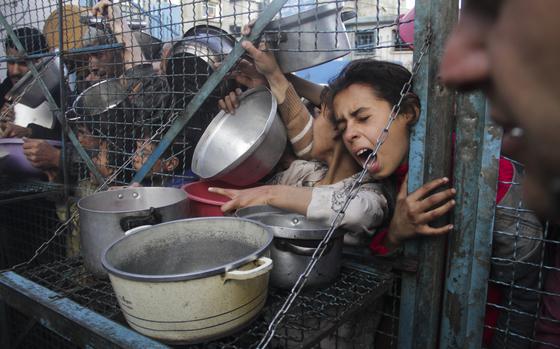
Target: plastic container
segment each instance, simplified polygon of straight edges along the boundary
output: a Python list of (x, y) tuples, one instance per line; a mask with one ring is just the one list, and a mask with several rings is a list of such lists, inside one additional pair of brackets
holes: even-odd
[[(19, 138), (4, 138), (0, 140), (0, 173), (21, 179), (45, 179), (46, 177), (42, 170), (34, 167), (31, 164), (27, 159), (23, 151), (23, 147), (24, 141)], [(51, 145), (57, 148), (61, 147), (61, 141), (48, 140), (47, 142)]]
[(180, 188), (185, 191), (190, 201), (189, 210), (189, 217), (203, 217), (222, 216), (224, 215), (220, 208), (225, 203), (230, 200), (228, 197), (207, 191), (209, 187), (216, 187), (232, 189), (245, 189), (251, 187), (257, 186), (257, 185), (241, 187), (218, 181), (196, 181), (184, 185)]

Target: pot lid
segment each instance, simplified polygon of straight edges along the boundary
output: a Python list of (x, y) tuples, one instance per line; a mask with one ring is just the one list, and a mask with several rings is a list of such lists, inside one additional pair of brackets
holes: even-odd
[[(237, 210), (235, 214), (238, 217), (244, 218), (258, 222), (270, 227), (275, 237), (280, 238), (308, 240), (322, 240), (330, 227), (317, 221), (308, 220), (304, 215), (293, 213), (269, 206), (253, 206)], [(335, 236), (345, 235), (343, 231), (339, 229), (335, 232)]]
[(215, 178), (235, 168), (255, 152), (265, 139), (276, 117), (277, 103), (271, 92), (263, 86), (244, 92), (239, 98), (239, 105), (233, 115), (222, 110), (217, 114), (209, 125), (200, 139), (194, 151), (191, 169), (198, 176), (205, 179)]

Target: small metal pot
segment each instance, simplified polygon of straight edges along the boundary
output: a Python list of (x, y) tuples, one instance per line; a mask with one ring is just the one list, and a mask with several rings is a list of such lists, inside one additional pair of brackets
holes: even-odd
[[(271, 257), (274, 262), (274, 268), (271, 274), (271, 284), (276, 287), (286, 289), (292, 288), (309, 263), (320, 242), (328, 231), (329, 227), (315, 222), (309, 221), (302, 215), (291, 213), (268, 206), (254, 206), (241, 209), (236, 212), (236, 216), (245, 218), (259, 222), (269, 227), (274, 235), (274, 241), (271, 248)], [(340, 271), (344, 231), (336, 231), (332, 239), (328, 244), (324, 253), (307, 280), (306, 287), (323, 287), (335, 281)]]
[(342, 6), (335, 4), (327, 4), (270, 22), (265, 29), (267, 39), (275, 49), (275, 55), (281, 70), (286, 73), (297, 71), (315, 66), (341, 57), (350, 53), (350, 44), (343, 21), (341, 17)]
[(125, 235), (125, 232), (133, 228), (144, 225), (152, 225), (187, 217), (188, 207), (188, 200), (185, 192), (175, 188), (149, 187), (141, 187), (101, 192), (82, 198), (78, 203), (80, 218), (80, 234), (81, 252), (84, 258), (84, 264), (88, 270), (98, 277), (103, 277), (107, 274), (101, 264), (102, 252), (111, 244)]
[(277, 106), (276, 100), (270, 91), (264, 87), (259, 87), (245, 92), (239, 97), (239, 105), (234, 115), (222, 111), (216, 115), (200, 139), (193, 154), (192, 167), (193, 172), (201, 178), (224, 181), (234, 185), (243, 186), (255, 183), (271, 171), (281, 157), (285, 148), (287, 139), (285, 127), (276, 112)]

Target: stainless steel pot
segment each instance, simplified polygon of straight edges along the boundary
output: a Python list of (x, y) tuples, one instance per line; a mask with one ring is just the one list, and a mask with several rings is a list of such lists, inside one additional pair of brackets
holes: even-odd
[(80, 218), (80, 234), (81, 252), (84, 258), (84, 265), (91, 272), (100, 278), (107, 275), (101, 264), (102, 252), (110, 245), (123, 236), (127, 230), (143, 225), (151, 225), (187, 217), (188, 203), (186, 192), (175, 188), (143, 187), (101, 192), (82, 198), (78, 203)]
[[(259, 222), (269, 227), (274, 235), (274, 242), (271, 248), (271, 256), (275, 265), (271, 275), (271, 284), (280, 288), (291, 289), (305, 269), (314, 253), (329, 227), (306, 219), (305, 216), (280, 210), (269, 206), (254, 206), (241, 209), (236, 212), (236, 216), (245, 218)], [(340, 271), (343, 240), (344, 231), (337, 231), (329, 243), (324, 253), (307, 280), (306, 287), (321, 287), (334, 282)]]
[[(41, 87), (39, 80), (35, 78), (32, 72), (28, 71), (12, 88), (6, 95), (5, 99), (12, 102), (19, 100), (18, 102), (32, 108), (35, 108), (47, 100), (47, 99)], [(37, 65), (37, 69), (39, 72), (42, 80), (51, 94), (60, 89), (60, 60), (57, 58), (44, 57)]]
[(239, 106), (236, 110), (234, 115), (222, 111), (213, 119), (200, 139), (193, 154), (192, 167), (193, 172), (203, 179), (218, 179), (236, 185), (243, 186), (255, 183), (271, 171), (282, 155), (287, 141), (285, 127), (276, 112), (277, 107), (276, 100), (270, 91), (264, 87), (260, 87), (244, 92), (239, 99)]
[[(178, 107), (184, 107), (194, 96), (214, 71), (216, 66), (220, 64), (231, 51), (235, 45), (236, 41), (234, 37), (219, 28), (208, 25), (198, 25), (189, 29), (185, 34), (183, 40), (177, 42), (173, 45), (170, 56), (165, 66), (168, 81), (175, 95), (175, 100), (179, 103)], [(215, 110), (213, 114), (217, 112), (217, 101), (224, 95), (230, 92), (235, 87), (230, 80), (225, 79), (216, 88), (203, 105), (202, 110)]]
[(122, 310), (129, 325), (140, 333), (171, 343), (196, 343), (218, 338), (239, 330), (258, 315), (266, 301), (269, 275), (272, 265), (268, 250), (273, 238), (271, 232), (263, 225), (243, 219), (230, 217), (210, 217), (174, 221), (146, 228), (141, 228), (111, 245), (103, 255), (103, 266), (108, 270), (111, 282)]
[(341, 16), (342, 6), (335, 4), (326, 4), (309, 10), (273, 21), (266, 28), (266, 38), (276, 49), (275, 55), (281, 70), (286, 73), (297, 71), (315, 66), (341, 57), (350, 53), (350, 43)]

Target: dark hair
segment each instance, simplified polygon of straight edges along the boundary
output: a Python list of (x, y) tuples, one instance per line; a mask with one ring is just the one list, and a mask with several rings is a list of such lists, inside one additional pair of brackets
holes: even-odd
[[(378, 97), (387, 101), (392, 107), (398, 103), (403, 86), (410, 80), (411, 74), (405, 67), (394, 63), (365, 58), (352, 61), (329, 83), (330, 91), (330, 105), (336, 95), (353, 84), (360, 83), (370, 86), (375, 92)], [(401, 105), (400, 113), (415, 113), (415, 107), (420, 108), (419, 97), (410, 91), (405, 97)]]
[[(38, 30), (34, 28), (26, 27), (22, 27), (20, 28), (14, 29), (14, 33), (21, 43), (27, 54), (28, 55), (44, 53), (48, 51), (48, 46), (45, 38), (42, 33)], [(5, 46), (6, 50), (9, 49), (17, 49), (16, 45), (9, 35), (6, 39)]]

